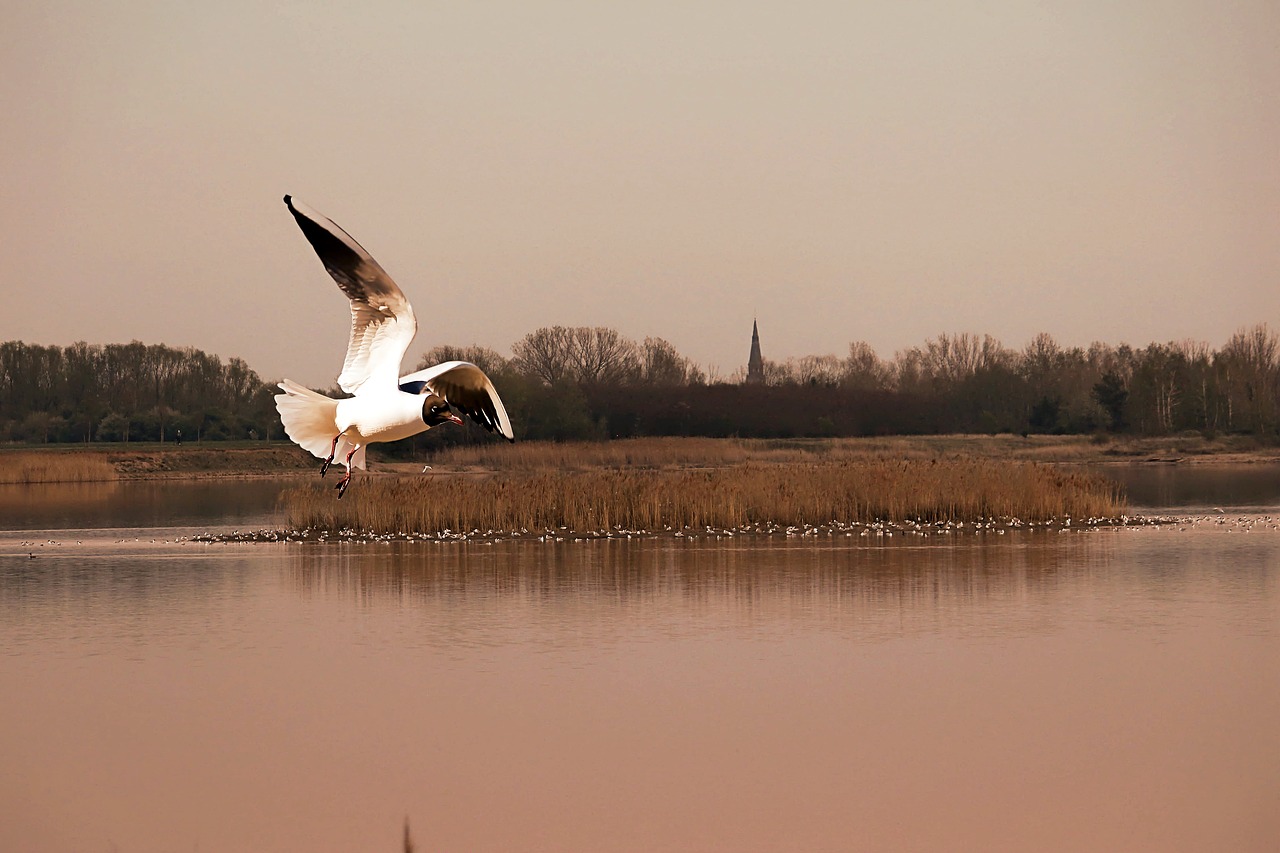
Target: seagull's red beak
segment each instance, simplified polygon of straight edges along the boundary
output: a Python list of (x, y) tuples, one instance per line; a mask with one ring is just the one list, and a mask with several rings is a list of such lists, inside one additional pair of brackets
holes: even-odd
[(458, 425), (463, 425), (464, 421), (454, 413), (450, 412), (448, 415), (449, 420), (454, 423)]

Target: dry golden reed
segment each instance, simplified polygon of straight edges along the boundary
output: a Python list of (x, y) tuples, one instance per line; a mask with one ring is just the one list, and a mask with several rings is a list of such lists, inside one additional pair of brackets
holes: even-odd
[(382, 534), (454, 531), (542, 531), (561, 528), (582, 532), (615, 529), (654, 531), (684, 528), (733, 528), (762, 524), (795, 525), (887, 521), (968, 521), (984, 518), (1017, 518), (1027, 522), (1067, 518), (1112, 517), (1122, 510), (1118, 486), (1098, 475), (1033, 463), (980, 460), (927, 461), (911, 459), (769, 464), (753, 463), (713, 469), (616, 469), (577, 471), (521, 471), (490, 476), (424, 475), (418, 478), (359, 478), (344, 501), (335, 500), (331, 487), (303, 485), (285, 494), (289, 523), (298, 528), (349, 529)]
[(71, 452), (30, 452), (22, 451), (0, 455), (0, 484), (58, 483), (88, 482), (114, 480), (119, 478), (115, 467), (99, 454)]

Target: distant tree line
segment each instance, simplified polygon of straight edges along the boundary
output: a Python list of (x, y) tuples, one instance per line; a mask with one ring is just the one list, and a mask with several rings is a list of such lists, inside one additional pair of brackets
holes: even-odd
[(1047, 334), (1039, 334), (1022, 350), (1007, 349), (991, 336), (943, 335), (881, 361), (866, 343), (853, 343), (846, 359), (828, 356), (791, 359), (781, 364), (766, 362), (766, 382), (779, 386), (806, 385), (836, 389), (888, 392), (899, 401), (902, 413), (909, 411), (908, 399), (924, 403), (907, 432), (990, 432), (1083, 433), (1101, 431), (1164, 435), (1193, 430), (1208, 435), (1224, 432), (1276, 436), (1280, 409), (1280, 339), (1264, 324), (1236, 332), (1219, 351), (1196, 341), (1153, 343), (1144, 348), (1095, 343), (1087, 348), (1062, 348)]
[[(652, 435), (795, 437), (953, 433), (1118, 433), (1162, 435), (1193, 431), (1206, 435), (1246, 433), (1273, 440), (1280, 428), (1280, 340), (1265, 324), (1236, 332), (1218, 351), (1198, 342), (1153, 343), (1143, 348), (1096, 343), (1086, 348), (1064, 348), (1042, 333), (1021, 350), (1009, 349), (990, 336), (944, 334), (882, 360), (866, 342), (851, 343), (847, 356), (815, 355), (765, 362), (765, 384), (744, 385), (745, 369), (724, 380), (712, 377), (659, 337), (635, 342), (610, 329), (552, 327), (535, 330), (514, 344), (510, 360), (484, 347), (438, 347), (424, 355), (420, 367), (457, 357), (481, 364), (499, 387), (521, 438), (582, 439)], [(420, 440), (425, 444), (479, 440), (480, 433), (437, 430)]]
[(226, 362), (200, 351), (139, 343), (98, 345), (76, 343), (66, 347), (33, 345), (11, 340), (0, 345), (0, 440), (31, 442), (174, 441), (180, 436), (189, 441), (283, 437), (269, 387), (241, 359), (233, 358)]
[[(1065, 348), (1043, 333), (1020, 350), (1007, 348), (990, 336), (944, 334), (882, 360), (866, 342), (851, 343), (847, 356), (815, 355), (765, 362), (765, 384), (746, 385), (744, 369), (725, 379), (709, 374), (660, 337), (634, 341), (607, 327), (538, 328), (515, 343), (509, 358), (486, 346), (439, 346), (422, 355), (418, 368), (457, 358), (481, 365), (497, 385), (520, 439), (572, 440), (653, 435), (795, 437), (951, 433), (1130, 433), (1143, 435), (1245, 433), (1273, 441), (1280, 430), (1280, 338), (1264, 324), (1236, 332), (1218, 351), (1197, 342)], [(179, 428), (192, 440), (283, 437), (271, 399), (275, 390), (237, 358), (226, 362), (196, 350), (143, 344), (46, 347), (11, 342), (0, 345), (0, 440), (30, 441), (172, 440)], [(399, 444), (391, 453), (409, 453), (445, 444), (491, 440), (476, 426), (439, 429)]]

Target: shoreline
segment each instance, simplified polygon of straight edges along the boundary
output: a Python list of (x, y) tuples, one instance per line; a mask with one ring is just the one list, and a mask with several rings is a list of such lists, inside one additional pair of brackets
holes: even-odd
[(221, 544), (225, 543), (329, 545), (352, 544), (454, 545), (508, 542), (545, 544), (596, 542), (662, 541), (683, 542), (736, 540), (746, 542), (811, 541), (857, 539), (861, 545), (890, 544), (889, 540), (937, 539), (950, 541), (1019, 534), (1070, 534), (1177, 526), (1183, 529), (1205, 525), (1249, 530), (1258, 524), (1274, 528), (1278, 519), (1262, 511), (1249, 513), (1128, 515), (1074, 521), (1070, 519), (1031, 523), (1009, 518), (975, 522), (927, 523), (880, 521), (788, 526), (766, 523), (735, 528), (686, 528), (649, 531), (624, 529), (577, 531), (561, 528), (542, 531), (448, 531), (433, 533), (383, 533), (345, 528), (340, 530), (279, 528), (201, 534), (182, 540), (190, 543)]
[[(1210, 440), (1199, 435), (1162, 437), (1020, 436), (1004, 434), (877, 437), (819, 439), (648, 438), (561, 444), (528, 441), (514, 445), (484, 444), (447, 448), (415, 462), (371, 455), (370, 469), (357, 475), (374, 479), (420, 476), (428, 464), (432, 474), (480, 476), (530, 469), (722, 468), (744, 463), (769, 464), (835, 457), (897, 459), (981, 459), (1040, 463), (1057, 466), (1186, 465), (1190, 466), (1280, 464), (1280, 445), (1268, 446), (1248, 436), (1228, 436)], [(255, 443), (132, 446), (125, 444), (71, 445), (9, 445), (0, 447), (0, 484), (95, 482), (119, 480), (195, 480), (225, 478), (305, 478), (318, 470), (318, 460), (289, 442)], [(14, 470), (14, 463), (42, 469), (33, 475)]]

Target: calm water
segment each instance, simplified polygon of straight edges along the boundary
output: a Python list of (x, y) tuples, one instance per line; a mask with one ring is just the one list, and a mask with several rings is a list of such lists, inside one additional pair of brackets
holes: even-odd
[(542, 543), (418, 545), (174, 544), (176, 536), (214, 527), (270, 524), (278, 484), (137, 484), (0, 493), (0, 851), (397, 851), (406, 815), (419, 850), (1122, 850), (1280, 850), (1280, 469), (1223, 470), (1192, 487), (1164, 468), (1129, 489), (1227, 511), (1205, 521), (1157, 528), (939, 539)]

